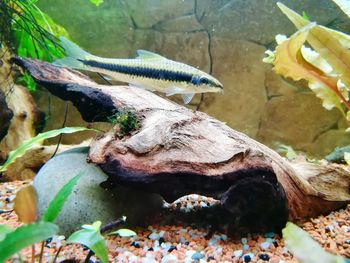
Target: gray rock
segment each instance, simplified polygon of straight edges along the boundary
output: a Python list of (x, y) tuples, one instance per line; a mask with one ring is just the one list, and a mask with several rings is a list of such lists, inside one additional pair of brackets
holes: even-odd
[[(198, 1), (197, 16), (202, 17), (201, 24), (214, 36), (235, 39), (242, 39), (265, 45), (274, 41), (275, 34), (290, 34), (294, 32), (296, 28), (292, 24), (279, 9), (276, 4), (277, 0), (237, 0), (233, 1), (223, 0), (203, 0)], [(337, 18), (340, 12), (334, 3), (328, 0), (300, 0), (288, 1), (279, 1), (282, 2), (299, 13), (303, 11), (307, 13), (311, 19), (321, 24), (327, 24)]]
[(162, 204), (162, 199), (159, 195), (139, 192), (119, 186), (112, 191), (103, 189), (100, 184), (108, 178), (97, 165), (86, 163), (86, 158), (88, 147), (81, 147), (61, 153), (46, 163), (39, 172), (35, 178), (33, 183), (38, 193), (38, 208), (39, 216), (42, 216), (49, 203), (60, 189), (73, 177), (82, 171), (86, 175), (80, 179), (55, 222), (60, 226), (60, 233), (66, 235), (80, 228), (81, 224), (90, 224), (98, 220), (102, 221), (102, 225), (106, 224), (124, 215), (127, 216), (127, 225), (133, 225), (143, 223), (144, 218), (151, 213), (161, 208)]

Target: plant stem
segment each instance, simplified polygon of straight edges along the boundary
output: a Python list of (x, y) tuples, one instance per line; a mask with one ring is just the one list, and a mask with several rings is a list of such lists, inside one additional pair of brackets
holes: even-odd
[(39, 263), (41, 263), (42, 262), (43, 252), (45, 244), (45, 241), (42, 241), (41, 245), (41, 249), (39, 259)]
[(32, 254), (31, 263), (34, 263), (35, 261), (35, 244), (33, 244), (32, 247)]
[(118, 226), (125, 222), (125, 218), (123, 217), (118, 219), (114, 221), (112, 221), (112, 222), (101, 227), (100, 232), (102, 234), (103, 234), (109, 231), (113, 228)]
[(55, 263), (57, 259), (59, 254), (61, 251), (63, 247), (62, 244), (57, 251), (53, 260), (52, 263)]

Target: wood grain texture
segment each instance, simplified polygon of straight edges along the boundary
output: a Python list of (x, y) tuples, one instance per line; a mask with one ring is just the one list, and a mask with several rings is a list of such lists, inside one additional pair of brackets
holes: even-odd
[(349, 202), (350, 174), (345, 166), (336, 166), (326, 163), (312, 164), (300, 159), (293, 164), (279, 156), (276, 152), (202, 112), (195, 112), (148, 91), (128, 86), (106, 86), (97, 84), (79, 72), (63, 68), (59, 68), (47, 63), (34, 60), (14, 58), (14, 61), (29, 71), (33, 78), (55, 95), (65, 100), (72, 101), (87, 122), (106, 121), (113, 112), (122, 109), (133, 109), (140, 121), (140, 128), (130, 135), (119, 138), (112, 130), (95, 138), (90, 146), (89, 161), (98, 164), (109, 176), (111, 182), (161, 194), (169, 202), (185, 195), (195, 193), (220, 199), (223, 205), (239, 225), (250, 224), (269, 224), (280, 229), (288, 218), (293, 221), (315, 216), (340, 207)]

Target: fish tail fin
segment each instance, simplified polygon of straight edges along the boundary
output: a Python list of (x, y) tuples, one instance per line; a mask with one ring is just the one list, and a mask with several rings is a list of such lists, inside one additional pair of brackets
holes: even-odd
[(93, 59), (96, 57), (91, 54), (87, 52), (74, 43), (62, 36), (59, 38), (67, 56), (67, 57), (60, 59), (54, 61), (53, 63), (54, 65), (68, 67), (78, 69), (87, 69), (87, 66), (82, 62), (85, 60)]

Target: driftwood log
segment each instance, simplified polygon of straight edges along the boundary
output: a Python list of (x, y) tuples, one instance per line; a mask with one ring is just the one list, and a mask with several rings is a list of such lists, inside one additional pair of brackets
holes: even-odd
[(79, 72), (63, 68), (59, 68), (47, 63), (34, 60), (14, 58), (14, 62), (26, 69), (37, 82), (62, 99), (72, 101), (87, 122), (107, 121), (109, 116), (118, 109), (133, 109), (140, 121), (140, 128), (130, 135), (118, 138), (112, 130), (95, 138), (91, 144), (88, 160), (99, 165), (113, 182), (160, 194), (167, 201), (173, 201), (182, 196), (194, 193), (212, 197), (221, 201), (222, 205), (239, 225), (256, 226), (268, 225), (272, 228), (282, 228), (287, 219), (295, 221), (325, 213), (345, 205), (350, 199), (350, 179), (349, 170), (344, 166), (325, 163), (319, 164), (302, 161), (291, 163), (282, 158), (274, 151), (202, 112), (195, 112), (148, 91), (132, 87), (122, 86), (106, 86), (98, 84)]

